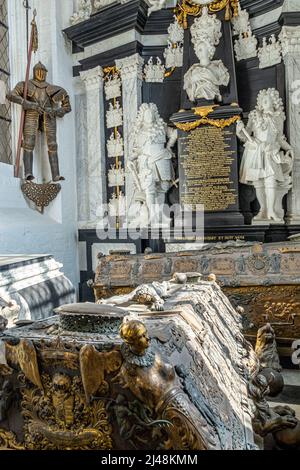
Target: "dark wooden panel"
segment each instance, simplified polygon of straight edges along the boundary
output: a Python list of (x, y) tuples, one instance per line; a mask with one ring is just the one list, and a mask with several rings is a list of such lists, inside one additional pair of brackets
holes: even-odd
[(259, 65), (258, 58), (254, 58), (246, 61), (242, 61), (237, 64), (237, 79), (239, 100), (239, 104), (245, 113), (249, 113), (256, 105), (256, 99), (259, 91), (265, 88), (277, 88), (285, 103), (285, 73), (284, 64), (282, 63), (275, 66), (263, 69), (259, 69)]
[(282, 5), (284, 0), (240, 0), (241, 7), (247, 9), (250, 14), (250, 16), (257, 16), (279, 7)]

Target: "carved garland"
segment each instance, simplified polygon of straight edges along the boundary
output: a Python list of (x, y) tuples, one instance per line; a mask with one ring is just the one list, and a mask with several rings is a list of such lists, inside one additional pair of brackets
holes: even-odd
[(210, 125), (218, 128), (223, 129), (230, 126), (235, 123), (241, 119), (240, 116), (234, 116), (228, 119), (212, 119), (205, 117), (199, 120), (191, 122), (181, 123), (175, 123), (176, 127), (181, 130), (185, 132), (188, 132), (197, 128), (201, 126), (202, 125)]
[[(188, 29), (188, 16), (192, 16), (196, 17), (201, 15), (203, 5), (194, 4), (192, 0), (180, 0), (177, 4), (175, 11), (176, 16), (178, 20), (179, 24), (183, 25), (184, 29)], [(216, 13), (226, 8), (225, 20), (228, 21), (234, 16), (238, 16), (239, 6), (239, 0), (218, 0), (220, 1), (215, 1), (208, 5), (208, 8), (211, 13)]]

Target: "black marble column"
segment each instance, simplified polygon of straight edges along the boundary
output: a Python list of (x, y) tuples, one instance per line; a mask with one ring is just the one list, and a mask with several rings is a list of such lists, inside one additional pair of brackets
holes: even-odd
[[(198, 204), (205, 204), (205, 228), (214, 227), (219, 227), (222, 233), (222, 227), (235, 226), (244, 226), (244, 218), (240, 211), (239, 201), (238, 147), (236, 133), (236, 123), (242, 113), (242, 109), (238, 106), (238, 97), (232, 35), (231, 22), (225, 20), (225, 9), (217, 14), (218, 19), (222, 22), (222, 35), (213, 60), (221, 60), (229, 71), (230, 77), (229, 85), (220, 87), (223, 102), (219, 103), (202, 99), (195, 102), (190, 101), (184, 88), (184, 77), (189, 68), (198, 61), (191, 38), (190, 28), (195, 20), (190, 16), (188, 21), (189, 27), (185, 30), (184, 45), (184, 62), (182, 71), (181, 92), (181, 108), (178, 113), (172, 115), (171, 120), (179, 130), (178, 160), (179, 170), (179, 191), (180, 203), (186, 203), (191, 200)], [(209, 106), (214, 106), (213, 110), (205, 116), (210, 121), (207, 123), (203, 122), (196, 127), (196, 122), (201, 120), (198, 108), (206, 108), (209, 112)], [(208, 202), (209, 195), (204, 192), (211, 192), (213, 198), (217, 191), (219, 191), (218, 198), (221, 199), (221, 193), (224, 188), (224, 203), (222, 208), (219, 203)], [(201, 159), (205, 166), (210, 159), (216, 163), (214, 168), (209, 169), (209, 174), (205, 175), (205, 169), (201, 174)], [(191, 177), (192, 170), (190, 167), (187, 175), (186, 166), (195, 164), (195, 177)], [(214, 136), (218, 136), (216, 146), (212, 149), (212, 141)], [(197, 158), (197, 144), (199, 148), (199, 162)], [(207, 139), (207, 155), (204, 151), (206, 144), (205, 139)], [(220, 145), (219, 158), (217, 145)], [(192, 198), (190, 196), (191, 192), (195, 192)], [(223, 122), (227, 122), (223, 129)], [(188, 154), (192, 150), (192, 157)], [(197, 130), (188, 130), (193, 127)], [(201, 131), (205, 127), (207, 131)], [(190, 186), (194, 185), (194, 189)]]

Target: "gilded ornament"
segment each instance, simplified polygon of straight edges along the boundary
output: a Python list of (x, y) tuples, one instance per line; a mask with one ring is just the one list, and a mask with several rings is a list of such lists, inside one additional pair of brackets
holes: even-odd
[(218, 105), (211, 105), (213, 106), (208, 106), (198, 107), (192, 108), (194, 112), (195, 115), (201, 116), (201, 118), (207, 117), (208, 115), (209, 114), (213, 112), (216, 107), (218, 107)]
[(200, 15), (202, 11), (203, 6), (208, 6), (209, 11), (212, 13), (216, 13), (226, 8), (225, 20), (227, 21), (231, 20), (232, 16), (238, 16), (239, 10), (239, 0), (225, 0), (213, 1), (208, 5), (202, 4), (204, 5), (198, 4), (202, 2), (200, 2), (189, 0), (182, 0), (177, 3), (175, 10), (175, 14), (180, 25), (182, 25), (186, 30), (188, 27), (188, 16), (192, 16), (196, 17)]
[[(272, 326), (275, 330), (277, 338), (285, 340), (299, 338), (300, 332), (300, 290), (298, 285), (275, 285), (271, 286), (249, 286), (233, 288), (224, 286), (223, 291), (229, 298), (233, 305), (244, 307), (247, 320), (245, 327), (247, 334), (252, 336), (255, 330), (265, 325), (266, 319)], [(279, 342), (279, 351), (283, 353), (284, 349), (282, 350)]]
[(280, 252), (285, 254), (294, 253), (300, 253), (300, 248), (298, 247), (283, 247), (285, 248), (280, 248), (279, 250)]
[(179, 379), (172, 365), (163, 361), (160, 355), (151, 351), (148, 332), (143, 322), (132, 320), (122, 325), (120, 334), (125, 343), (121, 353), (125, 352), (122, 366), (118, 375), (114, 380), (123, 388), (130, 390), (133, 395), (152, 412), (153, 419), (169, 422), (171, 425), (164, 429), (165, 433), (162, 437), (164, 449), (181, 450), (203, 450), (221, 447), (216, 430), (206, 422), (202, 415), (184, 393)]
[(118, 371), (122, 364), (122, 357), (119, 351), (103, 352), (98, 352), (93, 345), (85, 345), (80, 352), (80, 367), (82, 380), (87, 402), (89, 402), (91, 398), (97, 391), (103, 395), (107, 393), (109, 388), (107, 381), (105, 381), (105, 372), (107, 374)]
[(3, 450), (25, 450), (25, 448), (22, 444), (18, 443), (16, 437), (12, 432), (2, 429), (0, 429), (0, 451)]
[(51, 377), (45, 373), (42, 377), (44, 391), (32, 386), (23, 378), (21, 409), (24, 421), (24, 445), (26, 450), (112, 450), (112, 431), (107, 415), (105, 402), (101, 400), (94, 401), (90, 407), (86, 402), (80, 377), (71, 377), (60, 372)]
[(176, 68), (174, 65), (170, 70), (166, 71), (164, 75), (166, 77), (164, 78), (169, 78), (174, 72), (176, 69)]
[(230, 126), (235, 123), (241, 119), (240, 116), (233, 116), (233, 117), (226, 119), (212, 119), (205, 117), (199, 120), (191, 122), (181, 123), (175, 123), (175, 126), (179, 129), (185, 132), (188, 132), (197, 128), (201, 126), (202, 125), (210, 125), (218, 128), (223, 129)]
[(192, 16), (196, 17), (200, 15), (202, 8), (200, 5), (195, 5), (192, 1), (188, 0), (182, 0), (181, 2), (179, 1), (175, 9), (175, 14), (177, 18), (179, 24), (183, 26), (184, 30), (188, 28), (188, 16)]
[(28, 380), (39, 388), (43, 390), (39, 369), (37, 358), (37, 354), (34, 346), (32, 342), (28, 340), (22, 339), (17, 346), (12, 346), (6, 343), (6, 355), (8, 364), (18, 366)]
[(113, 76), (121, 74), (120, 73), (119, 69), (115, 66), (111, 66), (111, 67), (108, 66), (103, 68), (104, 76), (104, 80), (107, 80), (109, 76)]

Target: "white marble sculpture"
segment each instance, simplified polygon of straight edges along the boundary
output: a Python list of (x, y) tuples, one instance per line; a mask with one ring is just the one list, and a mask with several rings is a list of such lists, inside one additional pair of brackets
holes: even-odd
[(167, 69), (175, 67), (182, 67), (183, 65), (183, 45), (179, 44), (175, 44), (175, 45), (168, 41), (168, 47), (165, 49), (164, 54), (166, 70)]
[(121, 167), (120, 163), (118, 168), (116, 168), (116, 165), (111, 165), (111, 169), (108, 172), (108, 183), (109, 187), (116, 187), (123, 186), (125, 183), (125, 170)]
[(288, 54), (294, 54), (298, 55), (300, 51), (300, 26), (294, 27), (296, 26), (283, 26), (281, 32), (279, 36), (280, 44), (281, 42), (282, 53), (284, 57)]
[(240, 171), (240, 182), (245, 184), (254, 186), (256, 189), (256, 193), (260, 206), (260, 211), (253, 222), (258, 222), (279, 223), (283, 222), (284, 212), (282, 206), (283, 197), (287, 194), (292, 184), (291, 174), (293, 165), (294, 153), (284, 134), (284, 125), (285, 117), (283, 103), (276, 89), (272, 88), (260, 91), (257, 100), (257, 106), (249, 115), (248, 123), (246, 129), (241, 120), (237, 125), (237, 134), (244, 144), (245, 148)]
[(150, 222), (156, 223), (157, 211), (162, 211), (162, 206), (165, 202), (165, 195), (172, 185), (174, 178), (174, 171), (172, 163), (173, 154), (171, 148), (175, 145), (177, 138), (177, 131), (168, 127), (160, 116), (156, 105), (152, 103), (143, 103), (139, 109), (134, 132), (132, 136), (134, 146), (131, 160), (128, 163), (128, 169), (132, 174), (135, 185), (134, 199), (131, 204), (129, 218), (133, 219), (134, 223), (141, 226), (148, 226)]
[(150, 16), (153, 12), (158, 11), (164, 8), (166, 4), (166, 0), (148, 0), (148, 2), (150, 5), (149, 9), (148, 10), (148, 16)]
[(109, 158), (122, 157), (124, 154), (124, 144), (123, 139), (118, 131), (115, 136), (115, 133), (113, 132), (110, 137), (110, 138), (107, 143), (107, 148), (108, 156)]
[(223, 101), (220, 91), (220, 86), (226, 86), (229, 84), (230, 76), (227, 69), (221, 60), (212, 60), (215, 54), (216, 48), (222, 35), (221, 30), (222, 25), (221, 21), (217, 19), (216, 15), (209, 15), (207, 7), (203, 7), (202, 14), (199, 18), (196, 18), (191, 28), (192, 41), (194, 45), (194, 49), (199, 61), (192, 66), (185, 75), (184, 80), (184, 87), (191, 102), (200, 99)]
[(268, 41), (264, 36), (263, 41), (262, 47), (258, 49), (259, 64), (259, 68), (266, 68), (281, 63), (282, 59), (282, 50), (280, 42), (276, 38), (274, 34), (272, 34)]
[(247, 10), (246, 9), (242, 9), (240, 5), (239, 4), (238, 11), (238, 15), (232, 17), (231, 21), (233, 28), (233, 35), (237, 35), (248, 32), (251, 28), (250, 25), (249, 14)]
[(112, 217), (125, 216), (126, 214), (126, 198), (124, 194), (120, 191), (119, 195), (113, 194), (110, 200), (109, 201), (109, 215)]
[(174, 22), (170, 24), (170, 25), (168, 29), (168, 39), (171, 43), (175, 44), (176, 43), (183, 43), (184, 39), (184, 31), (183, 27), (178, 21), (177, 17), (174, 14)]
[(105, 83), (105, 92), (106, 100), (110, 100), (115, 98), (119, 98), (121, 95), (121, 81), (119, 77), (115, 76), (113, 77), (109, 77), (107, 81)]
[(257, 56), (257, 46), (258, 42), (255, 36), (254, 35), (253, 37), (252, 32), (248, 35), (248, 33), (240, 34), (238, 39), (235, 40), (234, 47), (236, 58), (239, 61), (249, 59)]
[(70, 21), (71, 25), (74, 25), (78, 23), (89, 19), (92, 12), (92, 9), (91, 0), (79, 0), (78, 6), (78, 10), (71, 16)]
[(168, 32), (168, 45), (164, 52), (165, 64), (167, 69), (175, 67), (182, 67), (183, 63), (183, 51), (184, 31), (183, 27), (180, 25), (176, 16), (174, 16), (174, 22), (169, 25)]
[(165, 67), (159, 57), (156, 58), (156, 65), (153, 61), (153, 57), (150, 57), (150, 58), (147, 64), (145, 65), (144, 70), (145, 80), (146, 82), (161, 83), (164, 81), (165, 75)]
[(110, 101), (109, 105), (109, 109), (106, 113), (107, 128), (116, 128), (123, 125), (123, 112), (121, 107), (119, 101), (116, 101), (115, 107)]
[(236, 55), (236, 58), (238, 61), (252, 58), (257, 56), (257, 46), (258, 42), (255, 36), (253, 36), (250, 24), (249, 17), (249, 13), (245, 10), (243, 10), (239, 5), (239, 15), (232, 18), (233, 31), (234, 35), (238, 35), (238, 39), (235, 40), (234, 47)]

